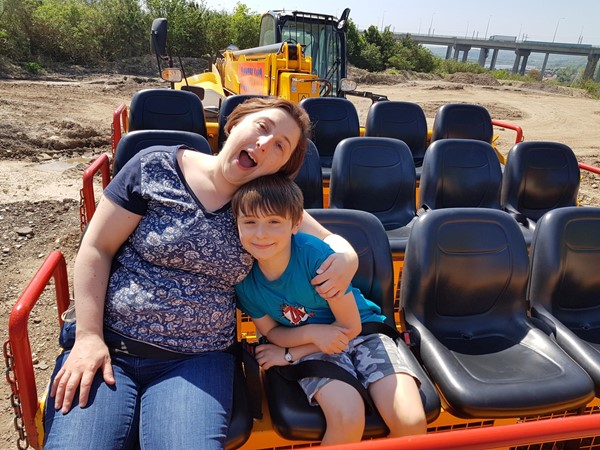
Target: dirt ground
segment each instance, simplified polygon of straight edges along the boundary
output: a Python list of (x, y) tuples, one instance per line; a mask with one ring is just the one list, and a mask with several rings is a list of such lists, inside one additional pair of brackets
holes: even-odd
[[(83, 169), (99, 154), (110, 151), (110, 128), (112, 112), (119, 104), (128, 102), (134, 92), (143, 88), (166, 87), (161, 81), (148, 76), (98, 73), (86, 74), (71, 73), (36, 79), (0, 79), (0, 319), (3, 342), (6, 338), (9, 313), (18, 297), (48, 254), (57, 249), (63, 251), (71, 271), (79, 237), (79, 193)], [(600, 147), (598, 125), (600, 118), (600, 101), (589, 98), (581, 91), (542, 84), (525, 85), (514, 82), (499, 83), (491, 77), (457, 74), (446, 80), (408, 76), (359, 78), (359, 89), (387, 95), (392, 100), (403, 100), (417, 102), (424, 108), (430, 126), (439, 105), (451, 102), (477, 103), (486, 107), (494, 118), (518, 124), (523, 128), (526, 140), (545, 140), (562, 142), (573, 148), (580, 161), (600, 167)], [(30, 319), (31, 344), (39, 390), (43, 389), (50, 376), (57, 351), (57, 322), (52, 287), (45, 292)], [(0, 388), (0, 448), (16, 448), (17, 435), (14, 429), (9, 387), (2, 381)], [(585, 205), (600, 205), (600, 175), (583, 174), (579, 201)], [(514, 140), (514, 132), (498, 129), (500, 150), (506, 154)], [(363, 124), (370, 101), (364, 98), (349, 97), (356, 104)]]

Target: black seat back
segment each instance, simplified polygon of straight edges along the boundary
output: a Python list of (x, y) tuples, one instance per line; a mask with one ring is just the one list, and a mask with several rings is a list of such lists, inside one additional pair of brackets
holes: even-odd
[(600, 268), (600, 207), (566, 207), (553, 210), (544, 215), (537, 224), (531, 248), (531, 274), (528, 295), (533, 307), (542, 306), (569, 329), (585, 340), (600, 344), (600, 278), (597, 273)]
[(444, 139), (431, 143), (425, 155), (421, 176), (418, 207), (425, 205), (431, 209), (436, 209), (454, 207), (479, 207), (500, 209), (500, 190), (502, 179), (502, 171), (494, 150), (491, 145), (483, 141), (464, 139)]
[(321, 162), (323, 167), (331, 167), (334, 152), (337, 145), (341, 140), (350, 137), (359, 137), (360, 131), (358, 114), (354, 105), (350, 100), (338, 97), (316, 97), (303, 99), (300, 104), (306, 111), (310, 117), (313, 128), (313, 140), (320, 154)]
[(349, 241), (359, 256), (359, 267), (352, 281), (354, 287), (360, 289), (364, 296), (380, 306), (384, 315), (393, 320), (393, 266), (387, 237), (380, 221), (373, 215), (364, 211), (337, 209), (311, 209), (307, 212), (332, 233), (339, 234)]
[(131, 98), (128, 131), (153, 129), (189, 131), (207, 137), (206, 125), (202, 103), (196, 94), (187, 91), (168, 89), (146, 89), (138, 92)]
[(378, 137), (386, 137), (399, 139), (405, 142), (411, 151), (415, 166), (421, 166), (427, 145), (427, 124), (424, 112), (420, 105), (411, 102), (397, 101), (380, 101), (372, 104), (368, 111), (365, 126), (365, 136)]
[(126, 133), (118, 143), (113, 164), (113, 177), (117, 174), (120, 169), (136, 154), (141, 150), (152, 146), (161, 145), (165, 145), (169, 146), (176, 145), (184, 145), (191, 148), (206, 154), (211, 154), (210, 146), (207, 140), (202, 136), (198, 134), (184, 131), (162, 130), (140, 130)]
[(320, 159), (318, 151), (316, 147), (312, 141), (308, 139), (308, 143), (305, 158), (299, 172), (294, 180), (302, 190), (304, 198), (304, 208), (323, 208), (323, 190), (322, 173)]
[[(527, 248), (517, 224), (507, 213), (499, 210), (480, 208), (453, 208), (429, 211), (415, 223), (407, 247), (402, 277), (401, 300), (409, 323), (413, 318), (425, 325), (435, 337), (450, 349), (456, 351), (464, 350), (462, 344), (472, 344), (471, 338), (484, 335), (501, 336), (515, 328), (509, 323), (523, 321), (526, 315), (525, 300), (528, 260)], [(495, 339), (481, 339), (481, 351), (492, 352), (492, 348), (483, 348)]]
[(224, 127), (231, 112), (239, 105), (252, 98), (266, 98), (262, 95), (244, 94), (236, 94), (224, 98), (220, 106), (218, 116), (218, 125), (219, 129), (218, 134), (218, 149), (220, 152), (227, 137), (225, 133)]
[(432, 128), (431, 142), (443, 139), (453, 138), (462, 139), (473, 139), (491, 143), (493, 138), (493, 129), (491, 117), (488, 111), (483, 106), (475, 104), (450, 103), (441, 106), (438, 110), (435, 116)]
[(539, 221), (536, 226), (530, 256), (530, 278), (527, 296), (531, 306), (531, 315), (542, 323), (560, 346), (588, 373), (594, 382), (596, 396), (600, 397), (600, 280), (598, 276), (598, 267), (600, 267), (600, 207), (564, 207), (549, 211)]
[(333, 159), (330, 186), (330, 208), (356, 209), (371, 212), (382, 222), (386, 231), (404, 226), (414, 218), (416, 212), (415, 205), (415, 168), (410, 150), (404, 142), (393, 138), (373, 137), (347, 138), (338, 144)]
[(555, 142), (527, 141), (515, 144), (508, 154), (503, 176), (501, 191), (501, 206), (506, 210), (522, 214), (536, 223), (546, 212), (556, 208), (576, 205), (580, 181), (580, 171), (576, 157), (572, 149), (563, 144)]

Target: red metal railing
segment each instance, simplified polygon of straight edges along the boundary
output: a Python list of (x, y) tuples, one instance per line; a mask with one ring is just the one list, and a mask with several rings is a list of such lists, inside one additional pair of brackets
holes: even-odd
[(330, 447), (333, 449), (346, 450), (386, 450), (399, 449), (422, 450), (479, 450), (553, 441), (559, 441), (579, 438), (596, 435), (600, 429), (600, 414), (595, 414), (552, 419), (509, 425), (472, 429), (467, 429), (390, 439), (376, 440)]
[(117, 145), (121, 138), (123, 133), (128, 130), (127, 129), (128, 112), (126, 104), (120, 104), (113, 113), (112, 132), (112, 158), (115, 154)]
[(578, 164), (581, 169), (598, 174), (600, 174), (600, 168), (580, 162)]
[(106, 188), (111, 179), (109, 158), (106, 154), (102, 154), (83, 172), (83, 186), (80, 192), (80, 200), (83, 211), (80, 215), (80, 228), (82, 232), (89, 222), (95, 212), (96, 207), (93, 180), (94, 176), (99, 172), (101, 172), (102, 180), (102, 189)]
[(62, 325), (61, 315), (68, 308), (70, 300), (66, 264), (63, 254), (58, 251), (53, 251), (46, 259), (29, 284), (18, 299), (10, 314), (8, 328), (9, 340), (15, 363), (14, 374), (18, 385), (22, 412), (22, 417), (29, 444), (34, 448), (38, 448), (38, 433), (36, 428), (35, 419), (38, 403), (38, 398), (30, 344), (28, 332), (28, 321), (30, 313), (51, 278), (54, 278), (59, 324)]
[(521, 127), (517, 125), (507, 122), (499, 120), (493, 119), (492, 120), (492, 125), (515, 131), (516, 135), (515, 140), (515, 144), (523, 141), (524, 139), (523, 131)]

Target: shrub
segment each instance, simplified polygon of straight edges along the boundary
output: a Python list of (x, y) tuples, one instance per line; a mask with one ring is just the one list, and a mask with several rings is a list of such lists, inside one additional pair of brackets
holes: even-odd
[(24, 70), (29, 73), (33, 75), (39, 74), (42, 70), (42, 66), (38, 63), (34, 62), (28, 62), (24, 64)]

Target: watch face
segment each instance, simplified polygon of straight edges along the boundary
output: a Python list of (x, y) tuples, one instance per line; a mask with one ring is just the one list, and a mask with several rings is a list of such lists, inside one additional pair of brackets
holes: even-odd
[(284, 355), (285, 360), (288, 362), (292, 362), (292, 357), (291, 353), (288, 352), (290, 351), (286, 351)]

